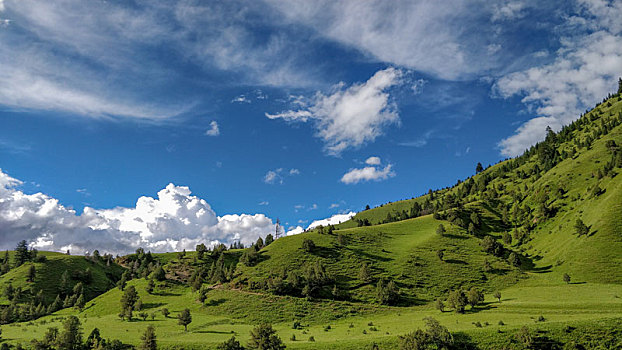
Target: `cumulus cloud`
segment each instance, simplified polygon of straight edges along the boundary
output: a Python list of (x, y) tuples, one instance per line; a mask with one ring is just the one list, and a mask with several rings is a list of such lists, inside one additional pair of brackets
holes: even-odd
[(290, 110), (275, 114), (266, 113), (266, 117), (273, 119), (283, 119), (287, 121), (306, 122), (313, 119), (317, 132), (317, 136), (325, 142), (325, 150), (332, 155), (340, 155), (346, 148), (355, 148), (372, 141), (381, 134), (385, 126), (399, 123), (399, 116), (395, 104), (390, 101), (389, 89), (401, 83), (402, 71), (394, 68), (388, 68), (377, 72), (367, 81), (347, 87), (342, 83), (333, 87), (332, 92), (327, 95), (319, 92), (299, 110)]
[(314, 221), (306, 228), (308, 229), (312, 229), (320, 225), (325, 226), (331, 225), (335, 225), (349, 220), (351, 218), (357, 214), (354, 212), (348, 212), (350, 213), (340, 214), (336, 214), (328, 218)]
[(294, 227), (290, 227), (287, 232), (286, 235), (291, 236), (289, 235), (294, 235), (299, 234), (303, 232), (304, 232), (304, 228), (301, 226), (298, 226)]
[(193, 249), (197, 243), (213, 244), (222, 243), (228, 244), (238, 241), (248, 245), (258, 238), (273, 232), (276, 226), (271, 219), (262, 214), (237, 214), (218, 216), (205, 200), (192, 195), (188, 187), (170, 184), (157, 193), (157, 199), (145, 196), (139, 198), (134, 208), (119, 207), (111, 209), (97, 209), (85, 207), (82, 215), (77, 215), (75, 211), (60, 204), (58, 200), (42, 193), (26, 194), (17, 188), (22, 182), (0, 171), (0, 249), (12, 249), (18, 240), (25, 239), (38, 249), (61, 251), (68, 249), (76, 253), (81, 253), (95, 249), (113, 253), (127, 253), (139, 247), (158, 252), (186, 249)]
[(208, 136), (216, 136), (220, 135), (220, 132), (218, 123), (215, 121), (211, 121), (210, 124), (210, 129), (209, 129), (204, 133)]
[(364, 181), (378, 181), (385, 180), (391, 177), (395, 176), (395, 174), (392, 170), (392, 164), (388, 164), (383, 169), (381, 166), (381, 158), (373, 156), (375, 157), (369, 157), (366, 161), (367, 166), (363, 168), (358, 168), (350, 169), (347, 173), (342, 176), (341, 181), (346, 184), (355, 184)]
[(572, 18), (568, 21), (575, 25), (571, 30), (573, 37), (562, 38), (562, 46), (552, 63), (513, 73), (503, 77), (496, 82), (494, 88), (499, 95), (506, 98), (516, 95), (523, 96), (522, 101), (528, 108), (539, 116), (528, 121), (519, 127), (514, 135), (503, 140), (499, 144), (502, 154), (509, 156), (516, 156), (535, 143), (544, 139), (546, 126), (558, 130), (578, 117), (581, 111), (599, 101), (608, 93), (614, 91), (622, 65), (622, 25), (619, 20), (622, 16), (622, 2), (607, 2), (596, 0), (580, 1), (583, 9), (582, 16)]

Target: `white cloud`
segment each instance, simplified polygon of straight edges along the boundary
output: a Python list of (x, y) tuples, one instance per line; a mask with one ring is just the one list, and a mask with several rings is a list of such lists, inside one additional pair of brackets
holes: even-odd
[(220, 135), (220, 132), (218, 123), (215, 121), (211, 121), (210, 124), (210, 129), (208, 129), (205, 133), (206, 135), (211, 136), (216, 136)]
[(282, 168), (276, 168), (278, 169), (268, 171), (264, 176), (263, 181), (268, 184), (284, 184), (284, 178), (288, 176), (295, 176), (300, 174), (300, 169), (293, 168), (288, 171)]
[(269, 202), (267, 201), (263, 201), (259, 202), (259, 205), (263, 206), (268, 205), (269, 205)]
[(307, 229), (311, 229), (316, 227), (320, 225), (326, 226), (330, 225), (334, 225), (347, 221), (357, 213), (354, 212), (348, 212), (350, 213), (342, 214), (336, 214), (328, 218), (320, 220), (316, 220), (311, 223), (307, 228)]
[(428, 81), (423, 79), (419, 79), (415, 80), (411, 87), (412, 91), (414, 95), (418, 95), (422, 93), (423, 91), (424, 86), (426, 85)]
[(389, 164), (383, 168), (377, 167), (366, 167), (358, 169), (352, 169), (342, 176), (341, 181), (346, 184), (354, 184), (358, 183), (362, 181), (368, 181), (372, 180), (376, 181), (385, 180), (396, 175), (391, 169), (393, 165)]
[(373, 157), (369, 157), (365, 162), (366, 164), (371, 165), (379, 165), (381, 164), (381, 160), (380, 158), (376, 156), (371, 156)]
[(286, 234), (287, 236), (299, 234), (303, 232), (304, 232), (304, 228), (300, 226), (295, 226), (297, 227), (290, 227), (287, 232)]
[(251, 102), (245, 95), (241, 95), (239, 96), (238, 96), (233, 99), (232, 99), (231, 103), (246, 103), (250, 104)]
[(269, 170), (265, 175), (263, 179), (264, 182), (268, 184), (273, 184), (278, 182), (278, 183), (282, 184), (283, 182), (283, 180), (281, 176), (275, 171)]
[(524, 17), (527, 4), (520, 1), (513, 0), (505, 3), (496, 4), (492, 6), (493, 12), (491, 20), (494, 22), (508, 20), (512, 20)]
[(519, 127), (514, 135), (500, 142), (501, 153), (507, 156), (517, 156), (530, 146), (544, 138), (546, 125), (558, 130), (578, 117), (581, 112), (600, 100), (610, 92), (614, 91), (617, 83), (617, 77), (621, 74), (622, 60), (622, 21), (622, 3), (618, 2), (610, 3), (594, 0), (582, 2), (585, 13), (573, 21), (580, 29), (573, 28), (573, 33), (578, 31), (584, 34), (576, 34), (571, 38), (562, 38), (562, 48), (558, 50), (556, 59), (549, 64), (513, 73), (503, 77), (496, 82), (494, 88), (499, 95), (506, 98), (516, 95), (523, 96), (522, 102), (539, 116), (528, 121)]
[[(268, 0), (272, 5), (280, 10), (291, 23), (307, 25), (326, 37), (363, 52), (373, 60), (390, 63), (427, 73), (440, 78), (452, 80), (468, 78), (500, 65), (496, 58), (487, 56), (485, 45), (496, 35), (494, 26), (489, 25), (492, 14), (490, 8), (496, 1), (490, 2), (455, 0), (448, 0), (440, 2), (399, 0), (389, 1), (362, 1), (356, 0), (334, 1), (327, 0), (315, 1), (312, 6), (305, 0), (288, 1)], [(512, 9), (499, 8), (499, 12), (511, 13)]]
[(329, 209), (332, 209), (340, 207), (340, 204), (338, 203), (332, 203), (329, 207)]
[(368, 142), (374, 141), (376, 137), (382, 134), (383, 128), (387, 125), (399, 123), (399, 116), (395, 106), (389, 99), (388, 89), (401, 83), (402, 70), (388, 68), (376, 72), (368, 81), (345, 88), (344, 83), (333, 86), (333, 91), (328, 95), (318, 92), (306, 107), (300, 110), (291, 110), (275, 114), (265, 114), (269, 118), (305, 122), (311, 119), (315, 122), (318, 137), (325, 141), (325, 150), (332, 155), (338, 155), (346, 149), (360, 146)]
[(245, 244), (250, 244), (260, 236), (264, 236), (274, 231), (275, 226), (271, 219), (262, 214), (239, 214), (217, 216), (208, 203), (204, 200), (192, 195), (188, 187), (170, 184), (158, 192), (157, 198), (140, 197), (134, 208), (95, 209), (86, 206), (82, 215), (77, 215), (75, 211), (64, 207), (58, 200), (41, 193), (27, 194), (15, 188), (22, 183), (0, 171), (0, 249), (11, 249), (20, 240), (25, 239), (40, 249), (60, 251), (68, 249), (75, 253), (96, 250), (115, 253), (126, 253), (141, 247), (154, 251), (168, 251), (194, 248), (197, 243), (215, 244), (220, 243), (229, 244), (238, 240)]

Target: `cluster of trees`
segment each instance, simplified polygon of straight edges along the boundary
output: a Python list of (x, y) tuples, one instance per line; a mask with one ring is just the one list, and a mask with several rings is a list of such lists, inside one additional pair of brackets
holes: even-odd
[(429, 317), (424, 318), (426, 326), (425, 330), (418, 329), (412, 332), (402, 336), (398, 336), (400, 350), (412, 350), (435, 349), (449, 349), (454, 347), (454, 341), (453, 337), (446, 327), (441, 325), (438, 321)]
[(213, 284), (224, 283), (233, 279), (235, 268), (234, 264), (225, 265), (225, 256), (224, 252), (220, 252), (216, 261), (211, 263), (209, 266), (203, 265), (194, 270), (189, 280), (189, 284), (193, 289), (195, 291), (200, 289), (203, 283), (209, 282)]
[(120, 303), (121, 309), (118, 315), (122, 320), (132, 321), (134, 311), (141, 311), (143, 307), (142, 302), (135, 287), (132, 285), (126, 288), (121, 298)]
[[(436, 308), (444, 313), (446, 305), (457, 313), (464, 313), (468, 304), (473, 309), (484, 301), (484, 293), (476, 287), (473, 287), (467, 291), (460, 289), (455, 290), (450, 292), (445, 301), (440, 298), (436, 300)], [(500, 300), (501, 296), (499, 292), (495, 292), (495, 296)]]
[(135, 253), (123, 258), (123, 263), (128, 269), (128, 275), (125, 276), (125, 282), (126, 282), (134, 278), (146, 278), (155, 271), (161, 268), (160, 263), (154, 259), (150, 251), (146, 253), (143, 248), (138, 248)]
[(319, 261), (306, 263), (301, 270), (287, 270), (283, 269), (265, 279), (258, 281), (248, 281), (248, 288), (252, 290), (261, 290), (278, 295), (287, 295), (299, 297), (314, 298), (330, 298), (341, 299), (346, 297), (344, 293), (339, 290), (335, 284), (335, 280), (326, 270), (325, 266)]
[(38, 252), (36, 248), (29, 249), (27, 242), (28, 241), (22, 240), (16, 246), (13, 258), (13, 263), (11, 263), (9, 253), (8, 251), (5, 251), (3, 257), (0, 261), (0, 275), (4, 274), (8, 272), (13, 268), (16, 268), (23, 265), (28, 262), (46, 262), (46, 257), (42, 255), (38, 255)]
[[(96, 327), (85, 340), (83, 337), (83, 332), (80, 320), (74, 316), (69, 316), (64, 320), (61, 331), (55, 327), (48, 328), (42, 340), (34, 339), (30, 342), (32, 349), (41, 350), (118, 350), (134, 349), (131, 345), (125, 344), (118, 340), (103, 339), (99, 331)], [(148, 347), (140, 346), (141, 349), (155, 350), (155, 333), (152, 326), (153, 347)], [(17, 349), (23, 348), (19, 344)]]
[(217, 350), (242, 350), (247, 349), (270, 350), (282, 350), (286, 348), (282, 341), (270, 324), (260, 324), (250, 331), (250, 340), (245, 348), (235, 337), (231, 338), (217, 346)]
[(267, 234), (265, 241), (260, 237), (258, 239), (251, 247), (245, 249), (242, 254), (240, 258), (240, 262), (247, 266), (254, 266), (258, 262), (260, 258), (259, 251), (266, 246), (270, 245), (274, 240), (273, 234)]

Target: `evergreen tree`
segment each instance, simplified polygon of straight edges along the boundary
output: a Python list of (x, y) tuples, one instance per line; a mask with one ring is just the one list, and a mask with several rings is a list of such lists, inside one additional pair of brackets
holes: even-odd
[(146, 289), (147, 293), (150, 294), (152, 293), (155, 287), (155, 283), (154, 283), (153, 279), (149, 279), (147, 284)]
[(474, 307), (478, 304), (484, 301), (484, 295), (481, 291), (474, 287), (472, 287), (469, 291), (467, 295), (467, 301), (469, 305), (473, 308)]
[(304, 238), (302, 244), (302, 249), (307, 252), (311, 252), (315, 249), (315, 245), (312, 239)]
[(236, 340), (235, 336), (232, 336), (231, 338), (217, 346), (217, 350), (244, 350), (244, 348), (240, 343), (240, 342)]
[(369, 269), (369, 267), (366, 262), (363, 262), (359, 271), (358, 278), (360, 280), (364, 282), (365, 283), (369, 283), (371, 280), (371, 273)]
[(170, 314), (169, 310), (167, 308), (163, 308), (161, 311), (161, 312), (165, 318), (169, 318), (168, 317)]
[(157, 350), (157, 344), (156, 339), (155, 328), (151, 325), (149, 325), (141, 337), (141, 341), (142, 341), (139, 347), (140, 350)]
[(207, 251), (207, 246), (206, 248), (205, 244), (202, 243), (196, 246), (197, 258), (201, 261), (204, 257), (205, 252)]
[(158, 265), (151, 275), (151, 279), (152, 278), (158, 281), (162, 281), (166, 280), (166, 275), (164, 269), (160, 266)]
[(481, 163), (479, 161), (476, 166), (476, 173), (479, 173), (483, 171), (484, 169)]
[(27, 282), (34, 282), (36, 275), (36, 269), (34, 265), (35, 264), (32, 264), (29, 269), (27, 280)]
[(58, 340), (58, 350), (82, 350), (82, 331), (80, 322), (77, 317), (72, 315), (66, 318), (63, 324), (63, 332), (59, 335)]
[(63, 303), (59, 294), (57, 296), (52, 304), (49, 306), (48, 313), (52, 313), (57, 311), (60, 310), (63, 304)]
[(126, 288), (124, 293), (120, 301), (121, 305), (121, 313), (128, 318), (130, 322), (132, 318), (132, 312), (135, 308), (135, 305), (139, 299), (139, 297), (134, 286), (130, 286)]
[(84, 307), (86, 302), (84, 295), (85, 294), (80, 294), (74, 306), (81, 311)]
[(570, 283), (571, 279), (571, 277), (566, 273), (564, 273), (563, 276), (563, 281), (568, 284)]
[(267, 246), (271, 244), (274, 240), (274, 238), (272, 234), (268, 234), (266, 237), (264, 245)]
[(17, 267), (23, 265), (26, 261), (30, 260), (30, 254), (29, 254), (27, 242), (23, 240), (18, 243), (18, 244), (15, 249), (14, 260), (14, 266)]
[(498, 299), (498, 302), (500, 302), (501, 298), (501, 293), (498, 291), (496, 291), (493, 296)]
[(256, 327), (250, 332), (251, 338), (248, 344), (249, 349), (268, 350), (282, 350), (286, 348), (282, 341), (278, 336), (275, 331), (270, 324), (261, 324)]
[(184, 329), (187, 333), (187, 327), (192, 321), (192, 319), (190, 311), (187, 307), (178, 316), (178, 324), (184, 326)]
[(512, 252), (509, 256), (508, 261), (511, 265), (516, 267), (520, 267), (521, 263), (520, 259), (516, 253)]
[(622, 94), (622, 78), (619, 78), (618, 83), (618, 94)]

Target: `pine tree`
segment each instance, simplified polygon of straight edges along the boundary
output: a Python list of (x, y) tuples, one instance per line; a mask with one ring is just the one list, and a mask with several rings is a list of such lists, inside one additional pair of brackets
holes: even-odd
[(15, 249), (14, 262), (14, 266), (17, 267), (23, 265), (24, 263), (30, 259), (30, 255), (28, 251), (28, 246), (26, 240), (21, 240), (23, 241), (20, 241)]
[(70, 281), (69, 274), (67, 270), (65, 270), (61, 276), (59, 287), (59, 290), (60, 294), (65, 295), (67, 294), (70, 288)]
[(36, 275), (36, 269), (34, 265), (35, 264), (32, 264), (29, 269), (27, 280), (27, 282), (34, 282)]
[(369, 283), (371, 280), (371, 274), (368, 266), (367, 263), (363, 262), (359, 271), (358, 278), (360, 280), (366, 283)]
[(622, 78), (619, 78), (618, 83), (618, 94), (622, 94)]
[(82, 347), (82, 334), (81, 325), (79, 319), (75, 316), (70, 316), (63, 322), (63, 332), (59, 335), (58, 344), (58, 350), (80, 350)]
[(149, 325), (142, 336), (141, 337), (142, 342), (140, 346), (139, 347), (140, 350), (156, 350), (157, 348), (155, 329), (152, 325)]
[(482, 165), (479, 161), (476, 166), (476, 173), (479, 173), (483, 171), (484, 170)]
[(286, 348), (282, 341), (278, 336), (275, 331), (270, 324), (261, 324), (250, 331), (251, 338), (248, 344), (249, 349), (270, 350), (282, 350)]

